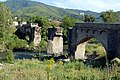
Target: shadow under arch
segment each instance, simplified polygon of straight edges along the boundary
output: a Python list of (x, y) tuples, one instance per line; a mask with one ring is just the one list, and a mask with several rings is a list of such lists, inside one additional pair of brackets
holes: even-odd
[[(107, 44), (106, 46), (105, 42), (101, 41), (99, 38), (91, 37), (85, 37), (79, 40), (81, 41), (78, 43), (77, 42), (76, 50), (74, 56), (75, 54), (75, 59), (80, 60), (78, 59), (83, 59), (81, 60), (85, 59), (87, 64), (89, 63), (87, 62), (91, 62), (88, 64), (92, 65), (91, 64), (94, 66), (105, 66), (106, 65), (107, 57)], [(106, 55), (102, 56), (97, 55), (101, 53), (97, 53), (97, 52), (94, 48), (93, 51), (94, 49), (93, 54), (89, 55), (90, 56), (86, 55), (87, 50), (86, 49), (86, 45), (90, 44), (95, 45), (96, 45), (96, 43), (94, 42), (90, 41), (93, 39), (94, 39), (98, 42), (97, 43), (98, 44), (101, 44), (96, 46), (97, 47), (102, 47), (104, 49), (105, 53), (105, 54)]]

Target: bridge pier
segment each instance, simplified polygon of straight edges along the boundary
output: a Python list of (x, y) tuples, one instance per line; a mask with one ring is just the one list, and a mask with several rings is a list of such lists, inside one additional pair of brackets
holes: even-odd
[(110, 29), (112, 30), (108, 30), (107, 35), (108, 33), (107, 40), (107, 47), (108, 45), (107, 49), (106, 53), (107, 51), (107, 56), (108, 60), (111, 60), (115, 58), (116, 56), (117, 58), (117, 46), (116, 48), (117, 42), (116, 43), (117, 37), (117, 32), (118, 31), (114, 30)]
[(63, 43), (62, 32), (62, 28), (60, 27), (56, 27), (58, 28), (49, 28), (48, 31), (48, 38), (47, 51), (48, 54), (52, 54), (56, 55), (62, 53), (63, 53)]
[(120, 59), (120, 30), (118, 30), (117, 33), (116, 38), (117, 36), (116, 43), (116, 54), (117, 52), (116, 56)]
[(81, 59), (85, 59), (85, 47), (87, 44), (87, 42), (84, 42), (78, 45), (76, 50), (75, 53), (75, 58), (76, 60)]

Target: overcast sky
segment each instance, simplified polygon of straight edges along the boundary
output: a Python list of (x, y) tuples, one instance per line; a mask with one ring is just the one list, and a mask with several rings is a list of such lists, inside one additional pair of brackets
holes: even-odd
[[(89, 10), (97, 12), (100, 12), (112, 9), (112, 10), (116, 11), (120, 11), (120, 0), (34, 0), (32, 1), (37, 1), (45, 3), (51, 5), (64, 8), (74, 9), (85, 10)], [(4, 0), (0, 0), (1, 1), (6, 1)]]

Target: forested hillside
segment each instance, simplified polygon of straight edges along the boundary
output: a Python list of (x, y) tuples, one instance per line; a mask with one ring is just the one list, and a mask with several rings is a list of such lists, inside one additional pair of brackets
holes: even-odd
[(78, 10), (70, 9), (65, 9), (52, 6), (48, 5), (38, 2), (27, 0), (8, 0), (4, 3), (9, 7), (10, 7), (11, 11), (12, 9), (13, 16), (23, 17), (27, 17), (36, 16), (36, 15), (40, 16), (43, 15), (41, 16), (46, 16), (51, 19), (61, 19), (66, 15), (68, 15), (74, 18), (79, 19), (80, 17), (80, 13), (83, 13), (96, 16), (97, 18), (99, 15), (100, 14), (95, 12), (89, 11)]

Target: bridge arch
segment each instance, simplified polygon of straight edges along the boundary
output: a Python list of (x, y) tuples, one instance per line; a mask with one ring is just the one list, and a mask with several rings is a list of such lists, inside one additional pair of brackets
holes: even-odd
[(100, 34), (103, 34), (108, 32), (105, 30), (100, 30)]
[(86, 55), (86, 45), (87, 45), (89, 40), (94, 39), (96, 39), (101, 45), (102, 43), (102, 48), (103, 46), (105, 50), (107, 53), (107, 46), (105, 42), (103, 42), (97, 38), (93, 37), (85, 37), (81, 39), (80, 39), (79, 43), (77, 43), (75, 50), (75, 59), (78, 59), (76, 60), (81, 59), (85, 59), (86, 58), (85, 53)]
[(91, 31), (91, 29), (88, 29), (87, 28), (86, 33), (90, 33), (88, 32)]
[(94, 34), (100, 30), (94, 29), (93, 31), (93, 35)]

